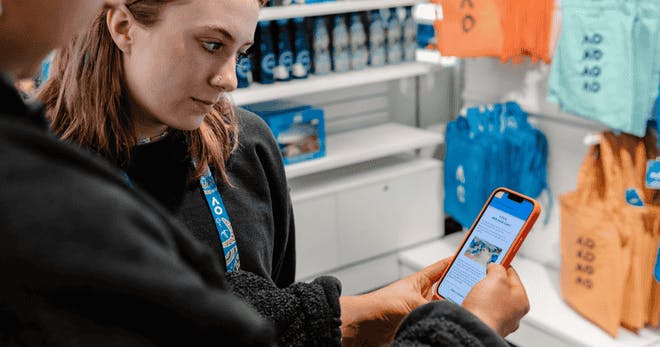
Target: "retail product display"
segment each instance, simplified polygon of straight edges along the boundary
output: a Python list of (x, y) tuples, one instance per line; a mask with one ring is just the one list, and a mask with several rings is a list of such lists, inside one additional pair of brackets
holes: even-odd
[(245, 108), (257, 114), (263, 118), (271, 129), (280, 149), (285, 165), (296, 163), (325, 156), (326, 151), (325, 136), (324, 113), (322, 109), (283, 100), (247, 105)]
[(483, 204), (494, 189), (502, 186), (511, 188), (535, 199), (548, 187), (546, 170), (548, 151), (546, 136), (539, 130), (531, 126), (527, 120), (527, 114), (515, 103), (509, 102), (504, 104), (491, 105), (484, 108), (469, 108), (465, 116), (461, 116), (447, 125), (446, 138), (445, 179), (445, 198), (444, 203), (445, 211), (465, 227), (472, 225)]
[(274, 22), (264, 21), (259, 22), (251, 64), (242, 63), (237, 68), (241, 88), (250, 85), (250, 73), (248, 68), (254, 68), (254, 81), (263, 84), (267, 84), (305, 78), (311, 73), (315, 75), (325, 75), (331, 72), (338, 73), (361, 70), (368, 66), (383, 66), (387, 64), (397, 64), (403, 61), (414, 61), (415, 57), (417, 33), (417, 25), (412, 17), (412, 7), (376, 10), (366, 13), (361, 12), (308, 18), (280, 19)]
[(651, 116), (652, 107), (658, 92), (656, 87), (660, 61), (660, 12), (660, 3), (652, 0), (599, 2), (595, 1), (565, 0), (562, 3), (562, 31), (552, 68), (549, 85), (549, 99), (560, 104), (562, 109), (567, 112), (599, 121), (614, 129), (639, 136), (645, 135), (647, 121)]
[(617, 335), (620, 325), (637, 332), (648, 323), (657, 327), (660, 313), (659, 283), (653, 280), (653, 268), (657, 253), (660, 234), (660, 192), (644, 188), (644, 174), (647, 158), (654, 158), (659, 154), (651, 135), (644, 139), (625, 134), (617, 135), (609, 132), (601, 134), (599, 144), (592, 147), (579, 172), (577, 189), (561, 197), (561, 237), (562, 259), (560, 273), (560, 286), (562, 296), (575, 310), (613, 336)]
[(535, 61), (541, 60), (547, 63), (550, 61), (550, 41), (555, 0), (543, 0), (529, 1), (507, 0), (458, 1), (448, 0), (433, 0), (443, 8), (443, 19), (435, 21), (435, 27), (438, 34), (438, 48), (443, 55), (466, 57), (493, 56), (501, 58), (502, 62), (513, 59), (514, 62), (520, 62), (522, 56), (529, 56)]
[(236, 65), (237, 87), (240, 88), (244, 88), (249, 87), (253, 80), (252, 69), (252, 63), (250, 57), (247, 55), (243, 55), (238, 58)]

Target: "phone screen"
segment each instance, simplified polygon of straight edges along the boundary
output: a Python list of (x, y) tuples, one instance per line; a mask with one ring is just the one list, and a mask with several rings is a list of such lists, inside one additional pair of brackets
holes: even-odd
[(494, 262), (499, 264), (507, 253), (532, 212), (535, 204), (523, 198), (500, 190), (494, 196), (473, 229), (470, 235), (459, 252), (447, 273), (438, 287), (438, 294), (448, 300), (460, 305), (471, 288), (486, 276), (486, 269), (487, 265)]

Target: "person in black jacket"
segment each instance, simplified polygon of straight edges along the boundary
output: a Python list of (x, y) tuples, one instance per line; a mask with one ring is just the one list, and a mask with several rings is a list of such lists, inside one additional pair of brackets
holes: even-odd
[[(0, 274), (6, 279), (0, 286), (0, 342), (4, 345), (211, 345), (270, 345), (276, 340), (273, 328), (246, 305), (228, 293), (222, 267), (212, 251), (189, 238), (186, 230), (155, 202), (128, 185), (125, 175), (72, 146), (57, 141), (45, 128), (41, 111), (24, 104), (9, 82), (4, 77), (0, 84), (0, 201)], [(0, 71), (12, 78), (29, 71), (41, 57), (87, 20), (86, 11), (102, 3), (88, 0), (72, 1), (2, 0), (0, 9)], [(454, 326), (473, 323), (466, 335), (480, 341), (503, 342), (488, 325), (501, 334), (509, 333), (527, 307), (519, 299), (524, 290), (507, 293), (507, 274), (490, 271), (484, 286), (490, 285), (505, 290), (498, 294), (502, 306), (497, 314), (474, 311), (488, 326), (461, 308), (445, 302), (436, 302), (413, 313), (403, 326), (416, 327), (421, 313), (425, 327), (432, 321), (437, 330), (453, 336)], [(437, 265), (386, 288), (391, 293), (426, 293), (443, 264)], [(378, 305), (383, 297), (371, 294), (361, 305)], [(369, 329), (366, 324), (350, 327), (359, 334)], [(487, 311), (479, 295), (472, 295), (478, 306)], [(376, 319), (360, 317), (349, 322), (370, 322)], [(399, 332), (410, 341), (405, 329)], [(480, 294), (496, 291), (480, 290)]]

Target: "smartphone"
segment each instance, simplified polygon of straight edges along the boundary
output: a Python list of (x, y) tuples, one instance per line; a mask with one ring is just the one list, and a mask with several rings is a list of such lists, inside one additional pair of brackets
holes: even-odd
[(520, 246), (538, 218), (541, 210), (540, 206), (535, 200), (506, 188), (497, 188), (491, 195), (467, 234), (452, 261), (434, 287), (433, 291), (435, 299), (445, 299), (460, 305), (473, 286), (485, 277), (488, 264), (495, 263), (508, 267)]

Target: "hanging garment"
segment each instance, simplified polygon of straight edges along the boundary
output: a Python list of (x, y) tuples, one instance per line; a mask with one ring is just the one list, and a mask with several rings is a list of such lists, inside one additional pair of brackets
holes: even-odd
[(487, 56), (500, 57), (502, 45), (502, 28), (500, 22), (500, 0), (432, 0), (432, 2), (441, 5), (443, 10), (443, 18), (434, 22), (438, 48), (441, 54), (445, 56), (470, 57), (478, 57)]
[(540, 60), (546, 63), (550, 63), (550, 42), (553, 23), (555, 0), (539, 0), (533, 1), (503, 0), (500, 2), (501, 8), (501, 22), (503, 34), (503, 44), (501, 57), (501, 61), (504, 62), (511, 60), (515, 63), (519, 63), (523, 61), (523, 56), (530, 56), (533, 62), (537, 62)]

